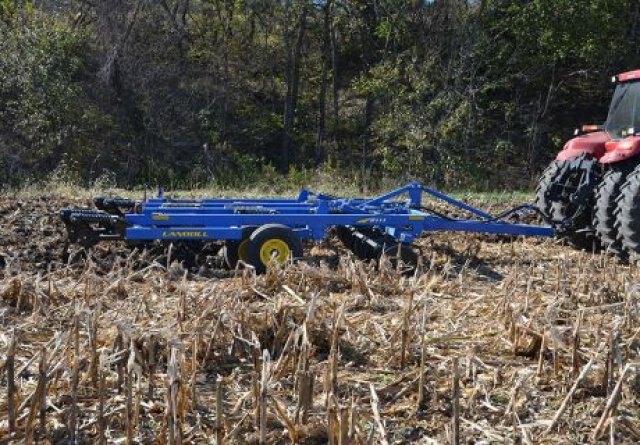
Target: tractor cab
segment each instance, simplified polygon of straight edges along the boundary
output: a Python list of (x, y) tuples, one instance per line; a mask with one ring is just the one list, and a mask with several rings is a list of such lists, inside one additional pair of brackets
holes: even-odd
[(612, 98), (607, 119), (604, 125), (586, 125), (576, 131), (576, 137), (566, 142), (563, 148), (555, 158), (559, 161), (566, 161), (584, 154), (588, 155), (603, 165), (614, 164), (635, 157), (640, 154), (640, 135), (640, 118), (640, 70), (620, 74), (612, 79), (617, 85)]
[(604, 132), (609, 140), (604, 144), (605, 152), (599, 159), (600, 164), (606, 165), (620, 162), (638, 156), (640, 151), (640, 128), (640, 70), (619, 75), (613, 80), (618, 82), (612, 100), (604, 127)]
[(612, 140), (617, 141), (640, 133), (640, 79), (633, 79), (635, 80), (618, 83), (613, 96), (604, 130)]

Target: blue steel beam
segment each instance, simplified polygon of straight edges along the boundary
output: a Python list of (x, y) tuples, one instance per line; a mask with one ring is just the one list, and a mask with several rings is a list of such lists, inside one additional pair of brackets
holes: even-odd
[(171, 215), (168, 220), (158, 221), (147, 215), (127, 215), (127, 220), (132, 226), (125, 231), (128, 239), (156, 239), (157, 234), (165, 234), (158, 239), (239, 239), (239, 226), (259, 226), (265, 224), (283, 224), (293, 228), (307, 228), (309, 237), (315, 240), (323, 239), (327, 230), (333, 226), (378, 227), (399, 238), (414, 238), (431, 231), (450, 231), (532, 236), (553, 236), (555, 230), (551, 227), (508, 223), (499, 221), (451, 220), (423, 213), (412, 212), (411, 214), (370, 214), (364, 217), (360, 214), (223, 214), (210, 215), (186, 214)]
[[(139, 213), (129, 213), (124, 216), (125, 229), (124, 238), (134, 240), (152, 240), (156, 239), (175, 240), (185, 239), (210, 240), (241, 239), (243, 226), (258, 226), (266, 224), (283, 224), (293, 229), (303, 239), (322, 240), (330, 228), (336, 226), (348, 226), (356, 228), (374, 228), (387, 233), (400, 241), (409, 242), (426, 233), (434, 231), (448, 231), (530, 236), (553, 236), (555, 232), (552, 227), (510, 223), (440, 192), (425, 187), (418, 183), (411, 183), (387, 193), (373, 198), (337, 198), (305, 190), (295, 199), (239, 199), (233, 198), (193, 200), (150, 199), (142, 203)], [(448, 218), (422, 211), (422, 200), (425, 194), (445, 202), (453, 207), (472, 213), (474, 218)]]

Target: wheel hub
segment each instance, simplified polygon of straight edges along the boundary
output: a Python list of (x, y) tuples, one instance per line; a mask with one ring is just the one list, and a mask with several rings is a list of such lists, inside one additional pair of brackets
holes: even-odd
[(284, 263), (288, 260), (290, 253), (290, 249), (287, 243), (280, 239), (269, 239), (261, 246), (260, 251), (260, 259), (262, 263), (266, 265), (273, 259), (280, 264)]

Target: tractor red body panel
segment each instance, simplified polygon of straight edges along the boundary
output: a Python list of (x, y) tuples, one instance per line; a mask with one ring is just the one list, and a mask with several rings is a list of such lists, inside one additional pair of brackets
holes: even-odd
[(617, 81), (620, 82), (626, 82), (634, 80), (640, 79), (640, 70), (633, 70), (635, 71), (631, 71), (620, 74), (617, 77)]
[(613, 164), (640, 155), (640, 136), (633, 136), (618, 140), (612, 140), (605, 132), (596, 132), (580, 136), (572, 139), (567, 142), (561, 152), (557, 155), (556, 159), (561, 161), (575, 158), (582, 154), (587, 153), (599, 160), (600, 164)]
[(595, 158), (601, 158), (605, 153), (605, 144), (611, 141), (610, 137), (604, 132), (595, 132), (579, 136), (569, 140), (565, 145), (562, 151), (557, 155), (556, 159), (562, 161), (574, 158), (584, 153), (590, 154)]
[(611, 140), (605, 144), (606, 153), (598, 160), (602, 164), (610, 164), (622, 161), (637, 156), (640, 152), (640, 136), (632, 136), (621, 140)]

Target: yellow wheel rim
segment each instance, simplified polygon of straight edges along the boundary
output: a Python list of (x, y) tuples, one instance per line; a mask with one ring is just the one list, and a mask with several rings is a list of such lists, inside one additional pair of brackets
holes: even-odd
[(287, 243), (280, 239), (274, 238), (265, 241), (262, 245), (260, 249), (260, 259), (263, 264), (266, 265), (273, 259), (280, 264), (284, 263), (288, 260), (290, 253), (290, 249)]
[(249, 238), (244, 238), (238, 245), (237, 251), (238, 253), (238, 259), (244, 262), (248, 262), (248, 254)]

